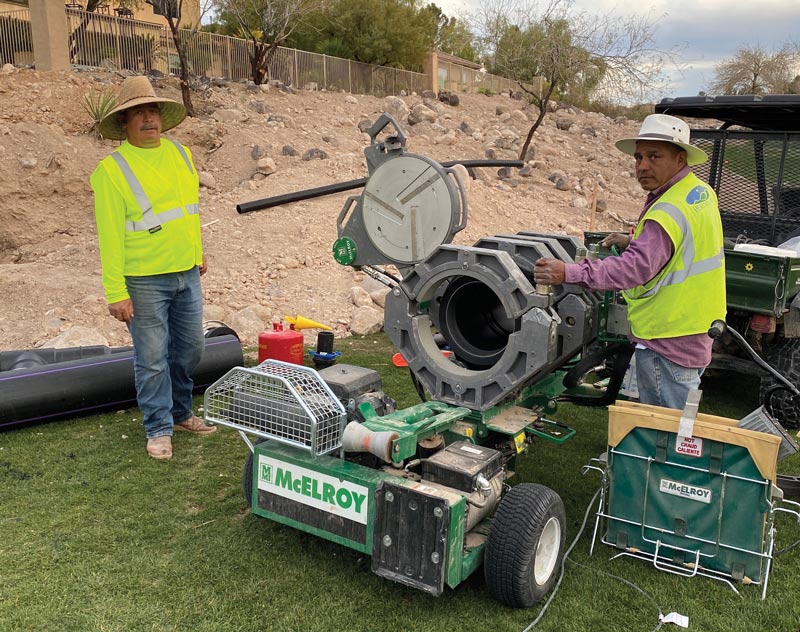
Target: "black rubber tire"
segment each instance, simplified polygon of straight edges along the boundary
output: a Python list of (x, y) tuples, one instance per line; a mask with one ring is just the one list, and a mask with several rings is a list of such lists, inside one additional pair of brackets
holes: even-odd
[[(779, 383), (770, 374), (761, 378), (759, 399), (775, 419), (786, 428), (800, 428), (800, 397), (794, 396), (786, 389), (778, 389), (769, 396), (769, 389)], [(800, 339), (781, 339), (767, 354), (767, 362), (786, 377), (791, 383), (800, 388)]]
[[(484, 556), (484, 577), (490, 593), (500, 602), (510, 607), (527, 608), (537, 604), (549, 591), (555, 582), (559, 572), (564, 551), (566, 531), (564, 506), (560, 497), (551, 489), (542, 485), (526, 483), (515, 486), (503, 497), (493, 518)], [(539, 544), (546, 526), (547, 530), (546, 542), (558, 539), (558, 551), (554, 554), (551, 547), (546, 550), (539, 550)], [(538, 570), (547, 574), (537, 580), (536, 573), (537, 554), (545, 567)], [(554, 531), (556, 524), (560, 532)]]
[(776, 478), (777, 486), (783, 491), (785, 496), (792, 497), (800, 497), (800, 476), (794, 476), (778, 474)]

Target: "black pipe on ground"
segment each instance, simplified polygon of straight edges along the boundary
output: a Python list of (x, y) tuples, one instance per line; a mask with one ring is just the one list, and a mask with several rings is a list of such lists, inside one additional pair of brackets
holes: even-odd
[(44, 348), (6, 351), (0, 352), (0, 372), (24, 369), (30, 369), (51, 364), (95, 357), (130, 351), (133, 347), (110, 347), (99, 345), (65, 348)]
[[(342, 192), (362, 187), (366, 184), (368, 177), (313, 188), (291, 193), (282, 194), (258, 200), (242, 203), (236, 206), (237, 213), (242, 214), (309, 199)], [(454, 160), (441, 163), (445, 168), (460, 164), (469, 169), (480, 167), (513, 167), (520, 168), (524, 166), (524, 161), (518, 160)]]
[[(32, 424), (112, 410), (124, 409), (136, 405), (132, 348), (112, 349), (105, 347), (86, 347), (92, 351), (82, 353), (78, 347), (55, 354), (48, 350), (31, 350), (27, 352), (5, 352), (7, 363), (15, 360), (19, 368), (0, 372), (0, 431)], [(193, 373), (194, 393), (201, 392), (233, 367), (243, 365), (243, 351), (236, 334), (211, 335), (207, 333), (202, 359)], [(48, 356), (57, 357), (79, 356), (75, 359), (42, 364)], [(87, 353), (90, 357), (79, 357)]]

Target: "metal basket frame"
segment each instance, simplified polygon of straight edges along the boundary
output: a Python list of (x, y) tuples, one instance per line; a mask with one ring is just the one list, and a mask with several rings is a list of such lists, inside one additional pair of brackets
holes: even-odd
[(235, 367), (208, 388), (204, 400), (206, 421), (236, 429), (252, 451), (253, 447), (247, 435), (273, 440), (308, 451), (314, 456), (328, 454), (340, 449), (342, 433), (347, 420), (346, 410), (330, 388), (313, 368), (275, 360), (267, 360), (253, 368)]
[[(610, 519), (631, 524), (642, 528), (643, 539), (656, 546), (652, 553), (636, 549), (622, 551), (610, 558), (627, 557), (648, 561), (659, 570), (686, 577), (692, 577), (698, 575), (721, 581), (726, 584), (738, 595), (739, 592), (732, 582), (735, 578), (724, 572), (702, 566), (700, 557), (711, 557), (697, 549), (684, 548), (645, 538), (644, 533), (647, 528), (657, 530), (661, 529), (646, 524), (644, 518), (646, 511), (646, 501), (643, 505), (643, 516), (641, 522), (634, 522), (609, 514), (607, 510), (610, 481), (608, 470), (608, 455), (604, 454), (598, 459), (591, 459), (582, 469), (583, 475), (591, 470), (599, 472), (602, 477), (599, 501), (589, 554), (592, 555), (600, 532), (601, 521)], [(789, 513), (800, 522), (800, 503), (785, 500), (777, 487), (767, 480), (758, 480), (728, 475), (722, 475), (764, 485), (767, 489), (767, 509), (765, 513), (766, 527), (762, 550), (756, 551), (730, 546), (718, 540), (712, 543), (704, 539), (686, 536), (688, 540), (695, 540), (701, 543), (714, 544), (719, 548), (726, 548), (744, 552), (761, 557), (765, 561), (762, 581), (749, 580), (749, 583), (762, 586), (761, 598), (765, 600), (777, 531), (774, 524), (775, 515), (779, 512)], [(675, 565), (667, 552), (677, 550), (694, 555), (694, 562), (683, 565)], [(652, 458), (618, 451), (611, 449), (612, 452), (625, 456), (653, 461)], [(600, 535), (599, 542), (616, 548), (616, 544)], [(669, 465), (691, 469), (698, 469), (674, 463)], [(792, 507), (780, 507), (781, 503)], [(720, 514), (719, 521), (723, 520)]]

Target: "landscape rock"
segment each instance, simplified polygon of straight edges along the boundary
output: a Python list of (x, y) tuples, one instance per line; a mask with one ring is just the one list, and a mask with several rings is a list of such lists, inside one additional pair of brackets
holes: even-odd
[(433, 123), (437, 120), (438, 116), (437, 112), (426, 105), (421, 103), (413, 106), (407, 117), (408, 123), (411, 125), (415, 125), (424, 122)]
[(92, 346), (98, 345), (103, 346), (109, 346), (108, 340), (99, 332), (93, 328), (79, 325), (71, 327), (60, 334), (41, 345), (43, 348), (66, 348)]
[(357, 335), (367, 335), (379, 332), (383, 327), (383, 311), (372, 307), (364, 306), (366, 307), (358, 307), (354, 308), (350, 329), (351, 333)]
[(198, 173), (200, 186), (205, 188), (212, 189), (216, 188), (216, 180), (212, 174), (204, 171)]
[(401, 121), (408, 117), (409, 109), (405, 102), (401, 98), (394, 96), (386, 96), (383, 102), (384, 110), (395, 118), (396, 120)]
[(277, 167), (275, 162), (271, 157), (266, 157), (259, 160), (257, 164), (257, 169), (259, 173), (266, 175), (271, 175), (277, 171)]
[(351, 302), (357, 307), (367, 307), (372, 305), (372, 299), (368, 291), (362, 287), (354, 286), (351, 290)]
[(324, 150), (317, 148), (312, 148), (303, 153), (301, 160), (305, 161), (318, 160), (324, 160), (328, 158), (328, 154)]
[(253, 344), (258, 342), (258, 334), (265, 329), (265, 324), (255, 307), (249, 306), (235, 313), (230, 319), (229, 325), (238, 335), (241, 341), (245, 344)]

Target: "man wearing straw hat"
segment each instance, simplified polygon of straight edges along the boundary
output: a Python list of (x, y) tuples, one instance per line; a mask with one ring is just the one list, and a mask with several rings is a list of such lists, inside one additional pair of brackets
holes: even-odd
[(621, 256), (570, 264), (547, 258), (536, 260), (534, 275), (538, 284), (578, 283), (594, 290), (621, 290), (628, 306), (628, 318), (631, 328), (630, 340), (636, 344), (635, 361), (639, 398), (642, 403), (680, 409), (684, 408), (689, 391), (699, 386), (701, 373), (710, 362), (712, 341), (707, 332), (712, 322), (725, 317), (726, 307), (722, 228), (715, 192), (692, 173), (690, 167), (707, 161), (705, 152), (690, 144), (689, 127), (680, 118), (656, 113), (644, 119), (637, 137), (616, 141), (616, 148), (634, 157), (637, 180), (648, 194), (636, 227), (631, 236), (616, 233), (604, 238), (602, 245), (626, 248)]
[(127, 77), (120, 88), (117, 105), (98, 125), (103, 137), (125, 141), (109, 156), (101, 161), (91, 176), (102, 268), (102, 278), (110, 314), (127, 325), (133, 339), (135, 384), (147, 439), (147, 453), (154, 459), (171, 459), (173, 429), (179, 429), (198, 434), (209, 434), (217, 429), (192, 414), (192, 373), (203, 352), (201, 275), (206, 271), (202, 248), (199, 214), (199, 179), (189, 149), (160, 135), (181, 123), (187, 114), (183, 104), (156, 96), (146, 76)]

